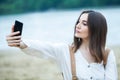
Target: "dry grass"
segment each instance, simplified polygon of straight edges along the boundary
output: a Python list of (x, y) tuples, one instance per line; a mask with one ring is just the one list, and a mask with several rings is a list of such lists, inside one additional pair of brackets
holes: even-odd
[[(18, 49), (14, 50), (10, 49), (12, 50), (1, 50), (0, 53), (0, 80), (63, 80), (59, 70), (57, 67), (57, 66), (53, 61), (49, 60), (45, 60), (41, 59), (31, 56), (29, 56), (23, 53)], [(116, 57), (117, 62), (118, 74), (120, 75), (120, 53), (119, 55), (120, 51), (120, 46), (112, 46), (110, 47), (114, 50)], [(119, 78), (119, 80), (120, 80), (120, 76)]]
[(17, 50), (7, 50), (9, 51), (2, 50), (4, 51), (0, 51), (0, 80), (63, 80), (59, 70), (57, 67), (57, 66), (53, 61), (49, 60), (45, 60), (31, 56), (29, 56), (23, 53), (19, 50), (15, 51)]

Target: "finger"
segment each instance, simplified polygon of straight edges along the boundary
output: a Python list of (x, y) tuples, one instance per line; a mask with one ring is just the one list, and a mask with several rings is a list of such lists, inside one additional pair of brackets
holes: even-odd
[(10, 43), (20, 43), (22, 41), (20, 40), (10, 40), (6, 42)]
[(20, 40), (21, 38), (21, 36), (14, 36), (12, 37), (7, 37), (6, 41), (7, 39), (7, 41), (16, 40)]
[(13, 24), (11, 31), (12, 32), (14, 32), (14, 26)]
[(9, 35), (7, 35), (7, 37), (11, 37), (19, 34), (20, 32), (18, 30), (17, 32), (13, 32)]
[(20, 45), (20, 43), (9, 43), (8, 46), (15, 47), (21, 46)]

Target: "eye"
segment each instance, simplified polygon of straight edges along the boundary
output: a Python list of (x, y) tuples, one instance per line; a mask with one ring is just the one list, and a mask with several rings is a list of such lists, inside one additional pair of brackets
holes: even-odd
[(87, 26), (87, 22), (85, 21), (84, 21), (81, 23), (85, 26)]
[(83, 23), (84, 26), (87, 26), (87, 23)]

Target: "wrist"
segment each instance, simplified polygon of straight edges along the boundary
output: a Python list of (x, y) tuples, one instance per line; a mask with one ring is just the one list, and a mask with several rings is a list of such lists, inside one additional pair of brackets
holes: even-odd
[(27, 46), (24, 42), (20, 42), (20, 44), (19, 48), (22, 49), (27, 48)]

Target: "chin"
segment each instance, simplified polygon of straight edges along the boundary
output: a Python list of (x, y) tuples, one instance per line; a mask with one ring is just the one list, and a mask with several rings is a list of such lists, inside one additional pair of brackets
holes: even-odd
[(76, 39), (77, 38), (81, 38), (79, 35), (75, 34)]

